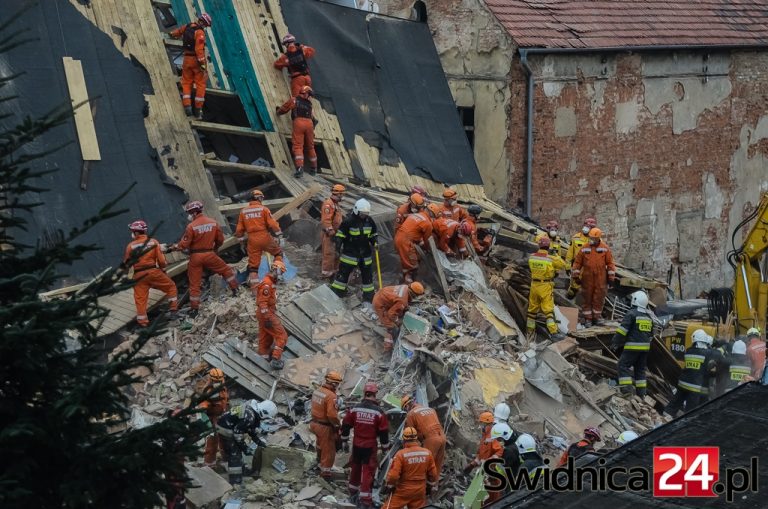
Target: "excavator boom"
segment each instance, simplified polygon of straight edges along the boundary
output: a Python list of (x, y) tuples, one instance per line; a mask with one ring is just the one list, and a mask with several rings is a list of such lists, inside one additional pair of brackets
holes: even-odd
[(764, 331), (768, 312), (768, 276), (765, 265), (761, 265), (763, 259), (768, 251), (768, 193), (764, 193), (756, 210), (751, 216), (755, 220), (741, 247), (733, 252), (731, 259), (734, 264), (735, 275), (734, 288), (734, 312), (736, 317), (737, 333), (742, 333), (751, 327), (759, 327)]

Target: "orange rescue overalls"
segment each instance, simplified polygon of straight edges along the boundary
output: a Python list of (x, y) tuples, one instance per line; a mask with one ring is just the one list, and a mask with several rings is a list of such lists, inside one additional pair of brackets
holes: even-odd
[(399, 324), (408, 307), (410, 299), (410, 294), (408, 285), (386, 286), (375, 293), (372, 303), (374, 310), (378, 316), (380, 323), (389, 331), (389, 337), (385, 338), (384, 345), (386, 349), (391, 349), (393, 345), (393, 334), (394, 330)]
[(133, 277), (136, 283), (133, 289), (135, 303), (137, 311), (136, 319), (138, 324), (146, 327), (149, 323), (147, 312), (149, 290), (153, 288), (164, 292), (168, 298), (170, 309), (174, 312), (177, 308), (177, 289), (175, 284), (163, 271), (167, 264), (165, 257), (157, 240), (149, 238), (145, 235), (138, 235), (126, 247), (124, 257), (124, 263), (130, 261), (132, 256), (137, 256), (139, 252), (144, 252), (135, 261), (133, 268)]
[(450, 218), (460, 223), (470, 217), (468, 213), (464, 208), (457, 204), (452, 206), (446, 205), (444, 202), (441, 206), (442, 210), (442, 216)]
[(408, 413), (405, 420), (405, 427), (412, 427), (416, 429), (418, 433), (419, 440), (422, 441), (423, 447), (429, 450), (434, 458), (438, 479), (441, 473), (445, 458), (446, 437), (438, 416), (435, 410), (415, 403), (412, 408)]
[(466, 216), (465, 222), (471, 225), (472, 229), (472, 233), (470, 235), (470, 241), (477, 255), (482, 255), (490, 248), (492, 241), (491, 235), (487, 235), (482, 239), (478, 239), (478, 231), (475, 220), (472, 216)]
[(408, 282), (413, 282), (413, 277), (418, 268), (419, 264), (418, 255), (415, 246), (417, 244), (424, 246), (432, 234), (432, 221), (425, 210), (417, 213), (408, 215), (395, 235), (394, 242), (401, 262), (403, 281)]
[(383, 507), (387, 509), (402, 509), (406, 507), (416, 509), (424, 507), (427, 503), (427, 482), (434, 488), (439, 479), (433, 456), (429, 450), (419, 446), (418, 441), (409, 441), (404, 443), (403, 448), (394, 455), (390, 469), (386, 477), (386, 485), (393, 487), (393, 492)]
[(331, 277), (338, 271), (339, 258), (336, 251), (336, 246), (334, 236), (342, 221), (342, 213), (336, 201), (329, 197), (323, 203), (321, 207), (321, 244), (322, 254), (321, 277)]
[(610, 248), (601, 240), (597, 247), (587, 244), (578, 251), (572, 266), (572, 278), (581, 283), (582, 291), (582, 312), (585, 320), (596, 322), (600, 319), (607, 291), (607, 282), (615, 281), (615, 273), (616, 269)]
[(410, 213), (410, 209), (411, 205), (409, 200), (407, 202), (397, 207), (394, 222), (394, 232), (397, 232), (399, 230), (406, 218)]
[(313, 57), (315, 53), (315, 49), (309, 46), (292, 43), (287, 46), (286, 50), (273, 64), (276, 69), (281, 70), (287, 67), (290, 78), (291, 96), (296, 97), (303, 86), (311, 86), (312, 82), (306, 61)]
[(188, 107), (192, 105), (191, 95), (193, 82), (195, 87), (195, 108), (201, 110), (204, 104), (207, 81), (207, 72), (200, 67), (207, 64), (205, 45), (206, 38), (204, 29), (196, 23), (190, 23), (171, 32), (170, 36), (175, 39), (183, 39), (184, 54), (181, 79), (183, 106)]
[(206, 438), (204, 454), (204, 460), (205, 464), (210, 465), (215, 464), (218, 450), (223, 449), (220, 444), (219, 436), (216, 432), (216, 427), (219, 417), (228, 410), (228, 391), (226, 387), (222, 387), (217, 394), (213, 395), (209, 400), (200, 403), (200, 408), (204, 409), (213, 427), (213, 434)]
[(271, 348), (271, 359), (280, 360), (287, 341), (288, 336), (276, 312), (276, 293), (275, 282), (271, 273), (268, 273), (260, 283), (256, 286), (256, 298), (257, 308), (256, 313), (259, 324), (259, 337), (258, 354), (264, 357), (270, 356), (270, 346)]
[(247, 244), (249, 276), (249, 283), (253, 287), (258, 283), (258, 271), (263, 251), (266, 251), (274, 256), (276, 260), (282, 260), (282, 250), (272, 235), (281, 233), (280, 226), (272, 216), (270, 211), (258, 200), (250, 201), (248, 206), (241, 210), (238, 219), (235, 235), (240, 240), (247, 233)]
[(188, 273), (190, 293), (190, 307), (197, 310), (200, 304), (201, 288), (203, 270), (206, 269), (222, 276), (232, 289), (236, 289), (238, 286), (233, 269), (220, 258), (216, 252), (224, 240), (223, 234), (217, 223), (203, 214), (199, 214), (186, 228), (184, 235), (177, 245), (178, 250), (188, 250), (190, 255), (188, 266)]
[[(471, 463), (478, 466), (482, 465), (483, 461), (493, 458), (501, 458), (503, 454), (503, 447), (499, 441), (490, 436), (492, 425), (487, 425), (483, 430), (482, 437), (478, 447), (478, 452)], [(485, 502), (487, 503), (495, 501), (501, 498), (502, 493), (500, 490), (495, 492), (490, 492)], [(487, 477), (485, 481), (489, 481)]]
[(311, 410), (312, 420), (309, 427), (317, 438), (316, 445), (321, 477), (328, 479), (332, 477), (332, 468), (335, 462), (336, 450), (336, 440), (340, 423), (336, 401), (337, 396), (335, 390), (327, 384), (324, 384), (313, 392)]
[(449, 216), (441, 216), (433, 221), (433, 232), (436, 238), (437, 248), (441, 251), (445, 252), (448, 256), (457, 256), (461, 258), (465, 257), (467, 253), (466, 244), (464, 240), (459, 233), (460, 223)]
[(311, 100), (295, 96), (278, 108), (278, 114), (281, 115), (290, 112), (293, 124), (292, 137), (292, 148), (296, 169), (304, 167), (304, 152), (306, 151), (309, 158), (310, 167), (313, 172), (316, 172), (318, 166), (317, 155), (314, 145), (314, 119)]

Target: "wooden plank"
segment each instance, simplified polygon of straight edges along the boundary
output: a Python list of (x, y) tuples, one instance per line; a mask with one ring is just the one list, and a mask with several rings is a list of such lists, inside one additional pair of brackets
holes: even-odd
[(222, 172), (235, 172), (250, 173), (260, 175), (271, 175), (275, 169), (269, 167), (225, 161), (210, 159), (204, 159), (203, 164), (210, 169)]
[(434, 262), (437, 270), (438, 278), (442, 288), (443, 295), (447, 300), (449, 297), (448, 285), (442, 265), (439, 260), (437, 254), (438, 250), (433, 236), (430, 236), (428, 240)]
[(217, 352), (215, 353), (207, 352), (203, 355), (203, 359), (210, 365), (223, 370), (228, 377), (234, 380), (239, 384), (259, 397), (266, 400), (272, 387), (264, 389), (254, 384), (249, 373), (245, 372), (241, 367), (235, 364), (227, 358)]
[(190, 125), (195, 129), (202, 131), (216, 132), (226, 134), (251, 137), (264, 138), (265, 134), (263, 132), (255, 131), (248, 127), (235, 126), (198, 120), (190, 119)]
[[(239, 214), (240, 210), (248, 206), (247, 202), (241, 203), (228, 204), (219, 206), (219, 210), (224, 214), (228, 216), (233, 216)], [(271, 210), (288, 204), (292, 202), (294, 198), (288, 197), (290, 198), (281, 198), (268, 200), (264, 200), (263, 204)]]
[(100, 161), (101, 157), (88, 95), (81, 62), (70, 57), (62, 57), (71, 102), (74, 112), (74, 118), (83, 161)]

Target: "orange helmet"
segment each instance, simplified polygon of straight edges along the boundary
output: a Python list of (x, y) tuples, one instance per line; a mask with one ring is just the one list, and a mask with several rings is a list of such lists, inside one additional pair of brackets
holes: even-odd
[(448, 199), (456, 199), (458, 195), (456, 191), (451, 188), (447, 188), (443, 193), (443, 198), (447, 200)]
[(335, 184), (332, 188), (332, 194), (341, 194), (345, 192), (346, 190), (345, 186), (341, 184)]
[(424, 207), (425, 203), (425, 199), (423, 195), (416, 193), (412, 193), (409, 199), (409, 200), (411, 204), (419, 208)]
[(602, 232), (599, 228), (595, 227), (591, 229), (590, 230), (588, 236), (591, 238), (601, 238), (602, 236)]
[(423, 295), (425, 290), (423, 284), (417, 281), (416, 281), (409, 284), (409, 290), (415, 295)]
[(329, 383), (334, 383), (338, 384), (342, 382), (342, 375), (339, 373), (335, 371), (330, 371), (326, 374), (325, 379), (325, 381)]
[(418, 440), (418, 433), (416, 429), (412, 427), (408, 426), (410, 427), (405, 427), (402, 434), (402, 439), (404, 442)]
[(479, 422), (485, 424), (492, 424), (494, 423), (494, 419), (493, 414), (489, 411), (485, 411), (480, 414), (478, 418)]
[(264, 195), (262, 191), (258, 189), (254, 189), (252, 192), (252, 195), (253, 199), (258, 200), (262, 200), (264, 199)]
[(442, 209), (437, 204), (433, 203), (429, 203), (426, 207), (433, 216), (434, 218), (438, 218), (441, 217), (442, 213)]
[(302, 86), (299, 93), (302, 94), (304, 94), (313, 95), (313, 91), (311, 87), (307, 85), (303, 86)]
[(212, 368), (213, 369), (210, 369), (208, 375), (209, 373), (210, 378), (213, 382), (220, 383), (224, 381), (224, 373), (221, 369), (217, 368)]
[(401, 399), (401, 409), (405, 410), (413, 403), (413, 399), (411, 395), (404, 395)]

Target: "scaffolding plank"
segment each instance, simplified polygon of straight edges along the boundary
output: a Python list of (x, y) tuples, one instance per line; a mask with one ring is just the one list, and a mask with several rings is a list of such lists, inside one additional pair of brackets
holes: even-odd
[(81, 61), (75, 60), (70, 57), (62, 57), (71, 102), (74, 112), (75, 124), (83, 161), (100, 161), (101, 157), (85, 80)]

